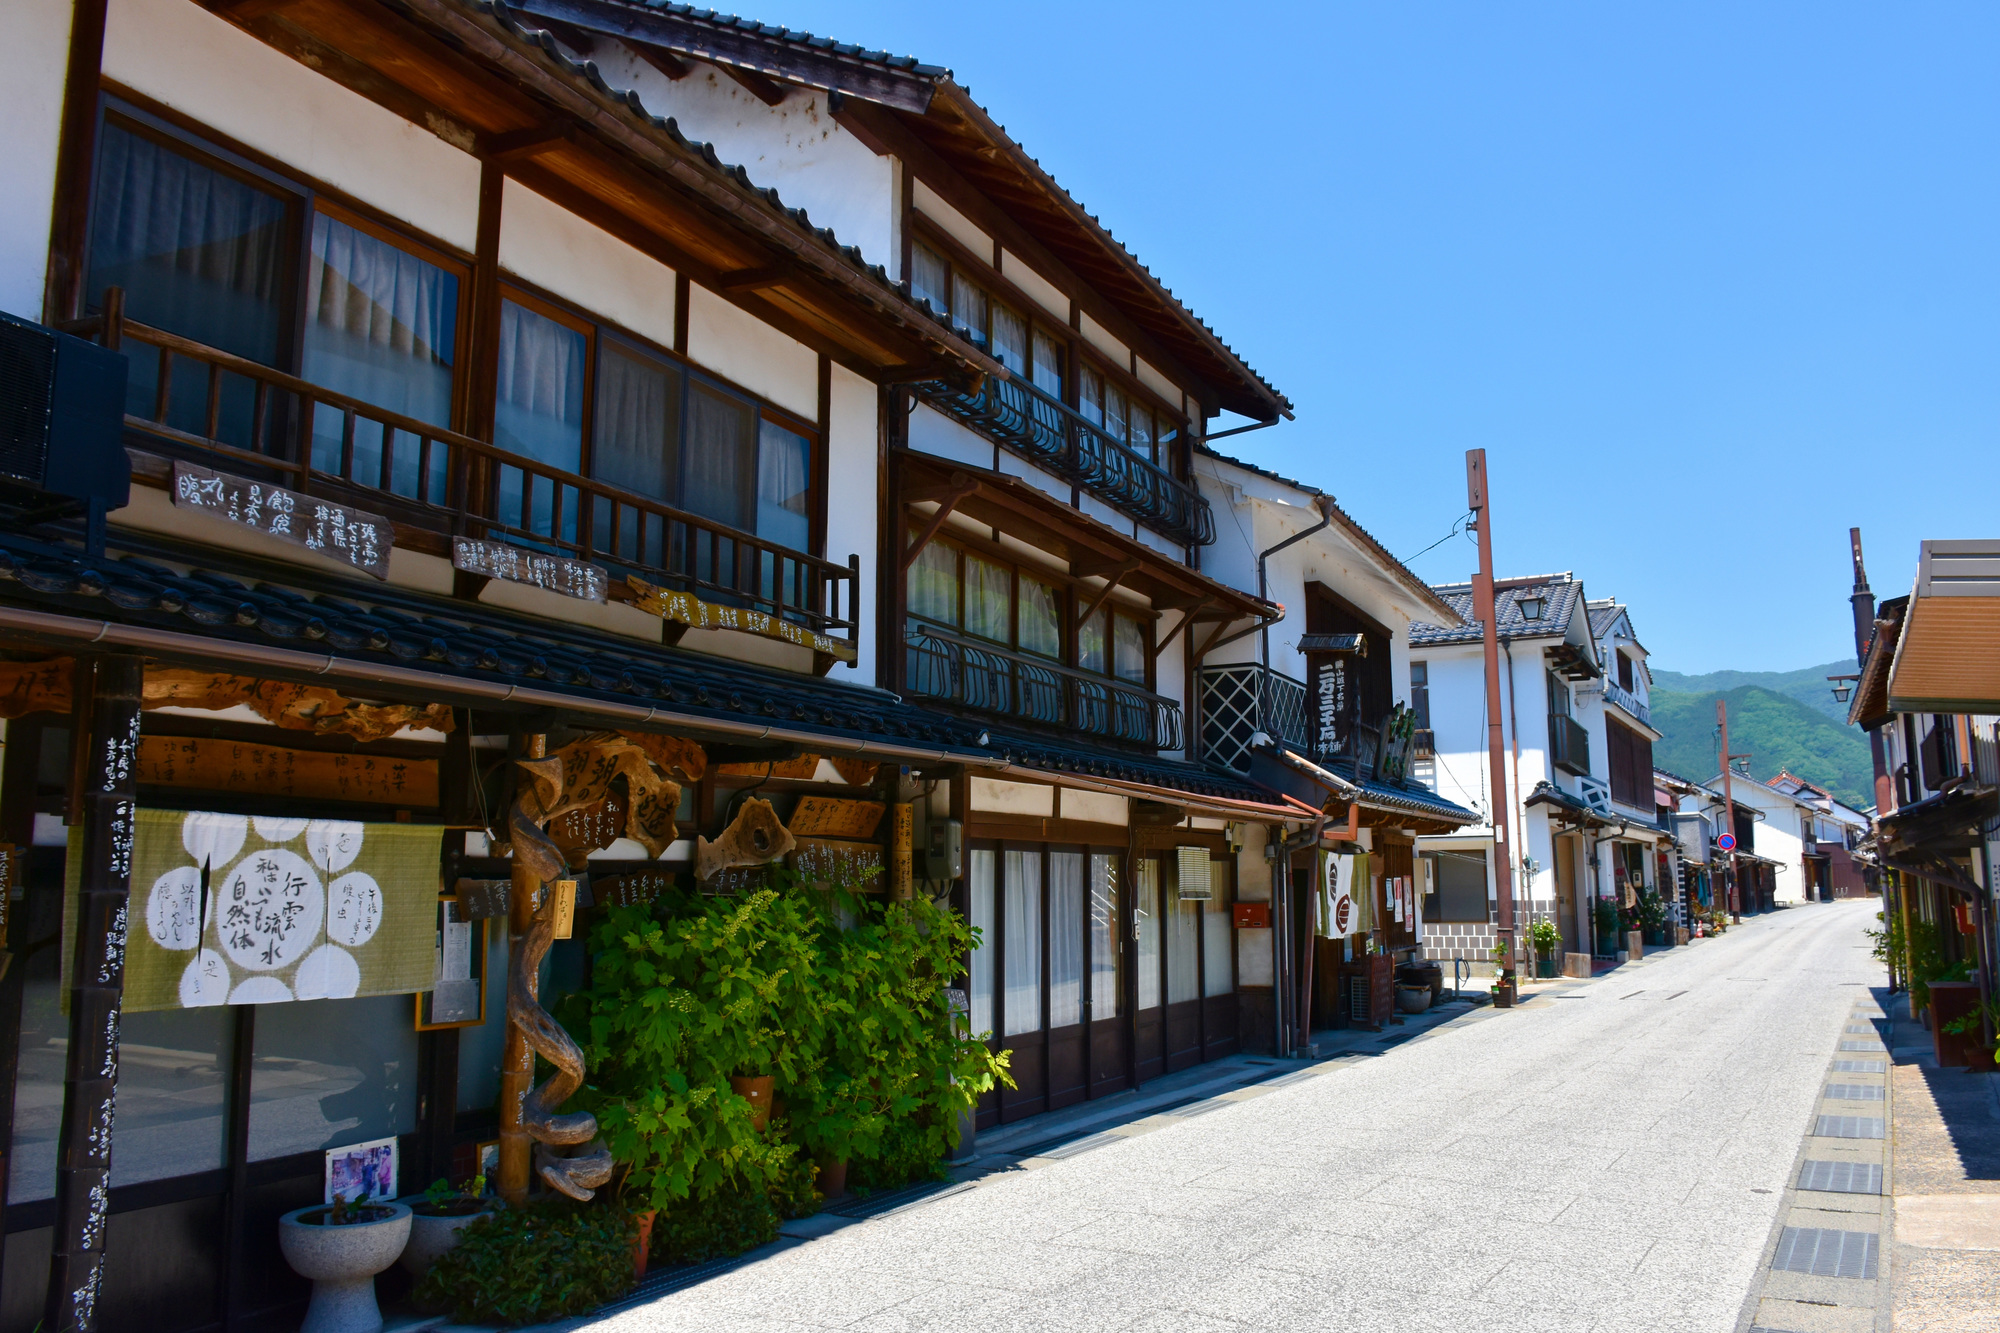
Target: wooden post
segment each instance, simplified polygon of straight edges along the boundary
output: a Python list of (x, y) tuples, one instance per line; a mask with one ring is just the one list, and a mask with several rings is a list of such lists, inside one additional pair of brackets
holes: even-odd
[[(531, 1176), (533, 1141), (522, 1123), (522, 1102), (532, 1086), (534, 1056), (520, 1027), (510, 1020), (506, 1029), (501, 1065), (499, 1194), (512, 1207), (526, 1202)], [(532, 924), (540, 883), (516, 847), (512, 862), (509, 913), (510, 960), (522, 946), (523, 938)], [(538, 733), (523, 737), (523, 759), (546, 758), (546, 736)], [(530, 996), (537, 994), (537, 978), (529, 977)]]
[(1477, 515), (1474, 524), (1478, 533), (1479, 571), (1473, 581), (1473, 613), (1482, 620), (1483, 631), (1486, 717), (1497, 907), (1496, 935), (1506, 949), (1503, 979), (1513, 974), (1514, 917), (1513, 908), (1512, 859), (1507, 840), (1510, 805), (1507, 782), (1506, 750), (1502, 716), (1492, 547), (1491, 510), (1484, 450), (1467, 451), (1468, 507)]
[(143, 659), (135, 656), (109, 656), (79, 663), (75, 698), (90, 697), (90, 726), (81, 770), (82, 864), (73, 953), (68, 974), (68, 1046), (57, 1158), (56, 1209), (43, 1327), (85, 1333), (95, 1328), (103, 1266), (118, 1058), (118, 1044), (135, 816)]
[(891, 805), (890, 896), (896, 900), (909, 900), (913, 895), (913, 810), (910, 802), (904, 801)]

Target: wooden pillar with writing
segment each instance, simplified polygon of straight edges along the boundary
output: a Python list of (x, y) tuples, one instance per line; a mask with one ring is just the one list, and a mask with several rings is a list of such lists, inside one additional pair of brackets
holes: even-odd
[[(532, 1141), (522, 1122), (522, 1102), (532, 1085), (534, 1057), (521, 1028), (510, 1019), (506, 1027), (500, 1073), (500, 1158), (498, 1192), (511, 1207), (525, 1203), (531, 1177)], [(540, 882), (516, 850), (512, 863), (508, 922), (511, 960), (533, 921)], [(538, 733), (522, 737), (522, 759), (546, 758), (546, 736)], [(536, 990), (536, 977), (528, 980), (531, 996)]]
[(889, 864), (890, 874), (890, 896), (897, 900), (909, 900), (913, 895), (913, 805), (907, 801), (899, 801), (891, 806), (890, 850)]
[(63, 1109), (58, 1138), (55, 1217), (43, 1327), (85, 1333), (95, 1328), (104, 1261), (120, 1018), (135, 816), (143, 658), (123, 655), (79, 661), (74, 699), (89, 702), (89, 725), (81, 763), (76, 766), (83, 831), (81, 871), (73, 950), (67, 978), (69, 1014)]

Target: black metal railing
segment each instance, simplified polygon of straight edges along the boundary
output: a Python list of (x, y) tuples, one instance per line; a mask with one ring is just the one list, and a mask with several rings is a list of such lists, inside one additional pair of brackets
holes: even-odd
[(1550, 763), (1577, 777), (1590, 777), (1589, 735), (1585, 728), (1570, 717), (1553, 713), (1549, 719)]
[(68, 329), (124, 350), (132, 362), (136, 400), (128, 405), (126, 425), (190, 461), (275, 473), (292, 491), (374, 508), (395, 521), (453, 536), (489, 537), (605, 563), (676, 591), (771, 614), (825, 635), (857, 641), (858, 558), (841, 565), (609, 484), (545, 464), (174, 334), (122, 318), (123, 296), (114, 290), (105, 299), (106, 314), (70, 324)]
[(938, 380), (914, 386), (923, 400), (950, 417), (996, 440), (1004, 447), (1070, 481), (1144, 525), (1185, 545), (1207, 545), (1215, 540), (1214, 518), (1208, 502), (1193, 488), (1055, 398), (1017, 377), (1005, 380), (988, 378), (977, 393), (966, 393)]
[(905, 688), (909, 694), (945, 701), (969, 709), (1154, 750), (1180, 750), (1183, 745), (1183, 716), (1179, 703), (1131, 684), (965, 638), (919, 623), (910, 623), (905, 630)]
[(1255, 663), (1204, 666), (1200, 672), (1202, 756), (1242, 772), (1249, 768), (1252, 738), (1260, 731), (1282, 741), (1289, 749), (1306, 754), (1312, 751), (1307, 714), (1307, 690), (1303, 683)]

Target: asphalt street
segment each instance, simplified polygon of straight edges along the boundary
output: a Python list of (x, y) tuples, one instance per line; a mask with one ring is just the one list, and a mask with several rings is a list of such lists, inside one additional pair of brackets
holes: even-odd
[(1315, 1330), (1729, 1333), (1736, 1329), (1848, 1010), (1881, 978), (1864, 939), (1875, 901), (1794, 907), (1510, 1011), (1482, 1010), (1378, 1055), (1336, 1061), (1265, 1095), (1091, 1152), (985, 1176), (978, 1187), (812, 1239), (590, 1326), (608, 1333), (666, 1330)]

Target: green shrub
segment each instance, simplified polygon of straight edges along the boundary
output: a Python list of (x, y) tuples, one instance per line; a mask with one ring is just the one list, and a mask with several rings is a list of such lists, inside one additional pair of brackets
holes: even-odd
[(651, 1234), (648, 1263), (697, 1263), (738, 1254), (770, 1242), (777, 1236), (780, 1219), (766, 1191), (727, 1181), (705, 1192), (675, 1203), (657, 1213)]
[(1562, 939), (1560, 930), (1554, 921), (1545, 918), (1535, 920), (1530, 927), (1530, 938), (1538, 957), (1544, 960), (1554, 960), (1561, 951)]
[(497, 1213), (467, 1228), (457, 1246), (438, 1259), (417, 1286), (415, 1297), (425, 1308), (450, 1309), (457, 1323), (520, 1325), (586, 1313), (625, 1293), (633, 1284), (633, 1246), (637, 1232), (630, 1215), (605, 1201), (584, 1205), (550, 1202)]
[(1600, 936), (1614, 936), (1622, 931), (1623, 919), (1617, 907), (1610, 899), (1599, 898), (1594, 901), (1593, 913), (1596, 930)]

